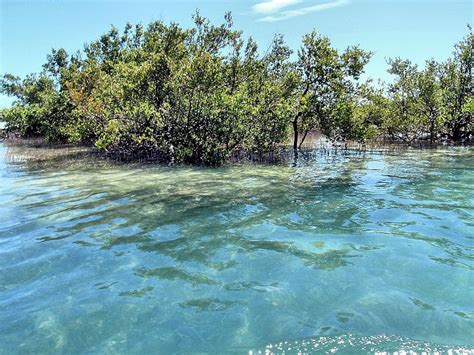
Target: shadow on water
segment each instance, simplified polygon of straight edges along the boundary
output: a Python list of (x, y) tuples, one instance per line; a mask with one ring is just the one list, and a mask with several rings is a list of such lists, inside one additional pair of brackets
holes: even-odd
[[(36, 239), (41, 242), (56, 241), (73, 236), (89, 237), (89, 240), (75, 240), (76, 245), (91, 246), (101, 245), (101, 249), (112, 249), (120, 246), (135, 245), (139, 250), (163, 254), (179, 262), (194, 261), (207, 265), (213, 265), (212, 256), (224, 248), (237, 253), (264, 250), (290, 255), (316, 268), (331, 269), (349, 264), (348, 259), (359, 255), (349, 254), (350, 250), (328, 250), (323, 253), (315, 253), (295, 244), (295, 240), (285, 241), (283, 236), (274, 236), (279, 240), (252, 240), (268, 236), (263, 233), (252, 234), (252, 229), (268, 225), (280, 227), (283, 234), (293, 231), (321, 234), (325, 233), (352, 236), (364, 234), (375, 224), (379, 232), (430, 243), (446, 252), (449, 257), (429, 256), (432, 260), (449, 265), (472, 268), (461, 259), (473, 260), (473, 248), (441, 236), (411, 230), (413, 213), (423, 214), (426, 220), (433, 220), (429, 208), (440, 206), (433, 191), (441, 182), (436, 172), (443, 171), (453, 175), (451, 168), (458, 166), (459, 153), (442, 154), (443, 159), (432, 160), (428, 150), (424, 159), (416, 161), (408, 154), (400, 158), (400, 153), (349, 150), (333, 151), (304, 150), (295, 162), (277, 167), (246, 166), (233, 166), (215, 169), (180, 167), (126, 166), (119, 169), (119, 174), (107, 164), (88, 166), (90, 162), (84, 162), (82, 154), (73, 150), (67, 163), (64, 159), (53, 159), (46, 167), (43, 161), (28, 160), (21, 168), (30, 175), (47, 175), (50, 170), (53, 176), (45, 181), (48, 186), (55, 186), (57, 182), (65, 193), (59, 194), (44, 191), (29, 195), (34, 201), (21, 204), (28, 210), (34, 210), (53, 202), (57, 206), (40, 215), (43, 219), (60, 220), (64, 215), (64, 222), (57, 224), (53, 235), (45, 235)], [(440, 202), (443, 206), (458, 210), (469, 218), (468, 209), (472, 203), (472, 198), (465, 194), (461, 199)], [(409, 217), (406, 221), (389, 213), (385, 216), (376, 214), (396, 208), (396, 213)], [(390, 199), (373, 193), (367, 194), (371, 188), (392, 193)], [(414, 205), (429, 206), (426, 211), (412, 212)], [(464, 161), (474, 163), (473, 155), (461, 155)], [(216, 268), (221, 266), (237, 267), (236, 263), (216, 263)], [(166, 240), (171, 232), (161, 229), (176, 228), (171, 240)], [(372, 172), (379, 181), (370, 182)], [(356, 253), (366, 252), (360, 248)], [(77, 164), (69, 163), (78, 159)]]

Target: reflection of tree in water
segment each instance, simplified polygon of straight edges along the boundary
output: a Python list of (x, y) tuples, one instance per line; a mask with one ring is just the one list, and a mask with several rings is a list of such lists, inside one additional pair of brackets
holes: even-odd
[[(39, 171), (43, 169), (52, 170), (56, 168), (77, 166), (84, 167), (86, 160), (88, 164), (100, 164), (100, 154), (91, 148), (72, 145), (49, 145), (40, 139), (28, 139), (15, 142), (8, 142), (3, 144), (3, 160), (9, 164), (22, 163), (25, 168), (32, 172)], [(108, 162), (103, 161), (104, 164)]]

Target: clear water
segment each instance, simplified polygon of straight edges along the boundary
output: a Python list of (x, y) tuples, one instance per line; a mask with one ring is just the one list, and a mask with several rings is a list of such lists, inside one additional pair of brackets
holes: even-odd
[(60, 159), (41, 161), (22, 159), (26, 150), (2, 147), (0, 153), (0, 353), (138, 353), (229, 352), (242, 353), (268, 351), (306, 352), (340, 350), (351, 353), (372, 351), (474, 349), (474, 149), (462, 148), (371, 153), (314, 151), (293, 165), (265, 166), (244, 165), (215, 169), (148, 166), (116, 166), (89, 160), (66, 162)]

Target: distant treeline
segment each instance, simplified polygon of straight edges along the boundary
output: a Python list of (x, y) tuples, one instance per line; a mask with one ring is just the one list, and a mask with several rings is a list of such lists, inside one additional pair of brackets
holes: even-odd
[(394, 83), (373, 85), (370, 80), (362, 82), (360, 77), (372, 54), (354, 45), (341, 52), (333, 47), (329, 39), (313, 31), (303, 37), (302, 43), (295, 57), (280, 35), (275, 36), (269, 48), (262, 52), (252, 38), (245, 39), (241, 32), (234, 30), (231, 15), (226, 13), (224, 24), (217, 26), (196, 12), (193, 27), (187, 30), (174, 23), (167, 25), (159, 21), (152, 22), (147, 27), (127, 25), (122, 33), (113, 27), (97, 41), (87, 44), (82, 52), (68, 54), (64, 49), (52, 50), (41, 73), (29, 75), (23, 79), (6, 73), (0, 81), (0, 92), (16, 97), (12, 107), (0, 110), (0, 120), (6, 120), (8, 129), (25, 137), (40, 136), (51, 142), (75, 142), (95, 146), (111, 155), (129, 159), (153, 156), (168, 161), (214, 165), (240, 153), (259, 154), (271, 153), (283, 145), (289, 143), (298, 150), (311, 130), (319, 130), (331, 140), (352, 140), (362, 142), (380, 137), (408, 143), (421, 140), (436, 143), (441, 141), (466, 142), (472, 138), (474, 128), (473, 67), (474, 35), (470, 26), (466, 37), (454, 47), (453, 57), (444, 62), (428, 61), (422, 69), (407, 60), (398, 58), (389, 60), (388, 72), (394, 75)]

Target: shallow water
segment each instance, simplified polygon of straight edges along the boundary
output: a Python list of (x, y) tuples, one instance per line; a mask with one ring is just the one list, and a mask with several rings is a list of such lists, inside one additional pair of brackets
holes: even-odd
[(246, 353), (250, 351), (305, 352), (338, 350), (353, 353), (372, 351), (474, 349), (474, 149), (463, 148), (377, 152), (337, 151), (313, 151), (296, 162), (277, 166), (242, 165), (215, 169), (149, 166), (117, 166), (96, 160), (44, 160), (24, 159), (32, 150), (0, 146), (0, 353), (142, 353), (225, 352)]

